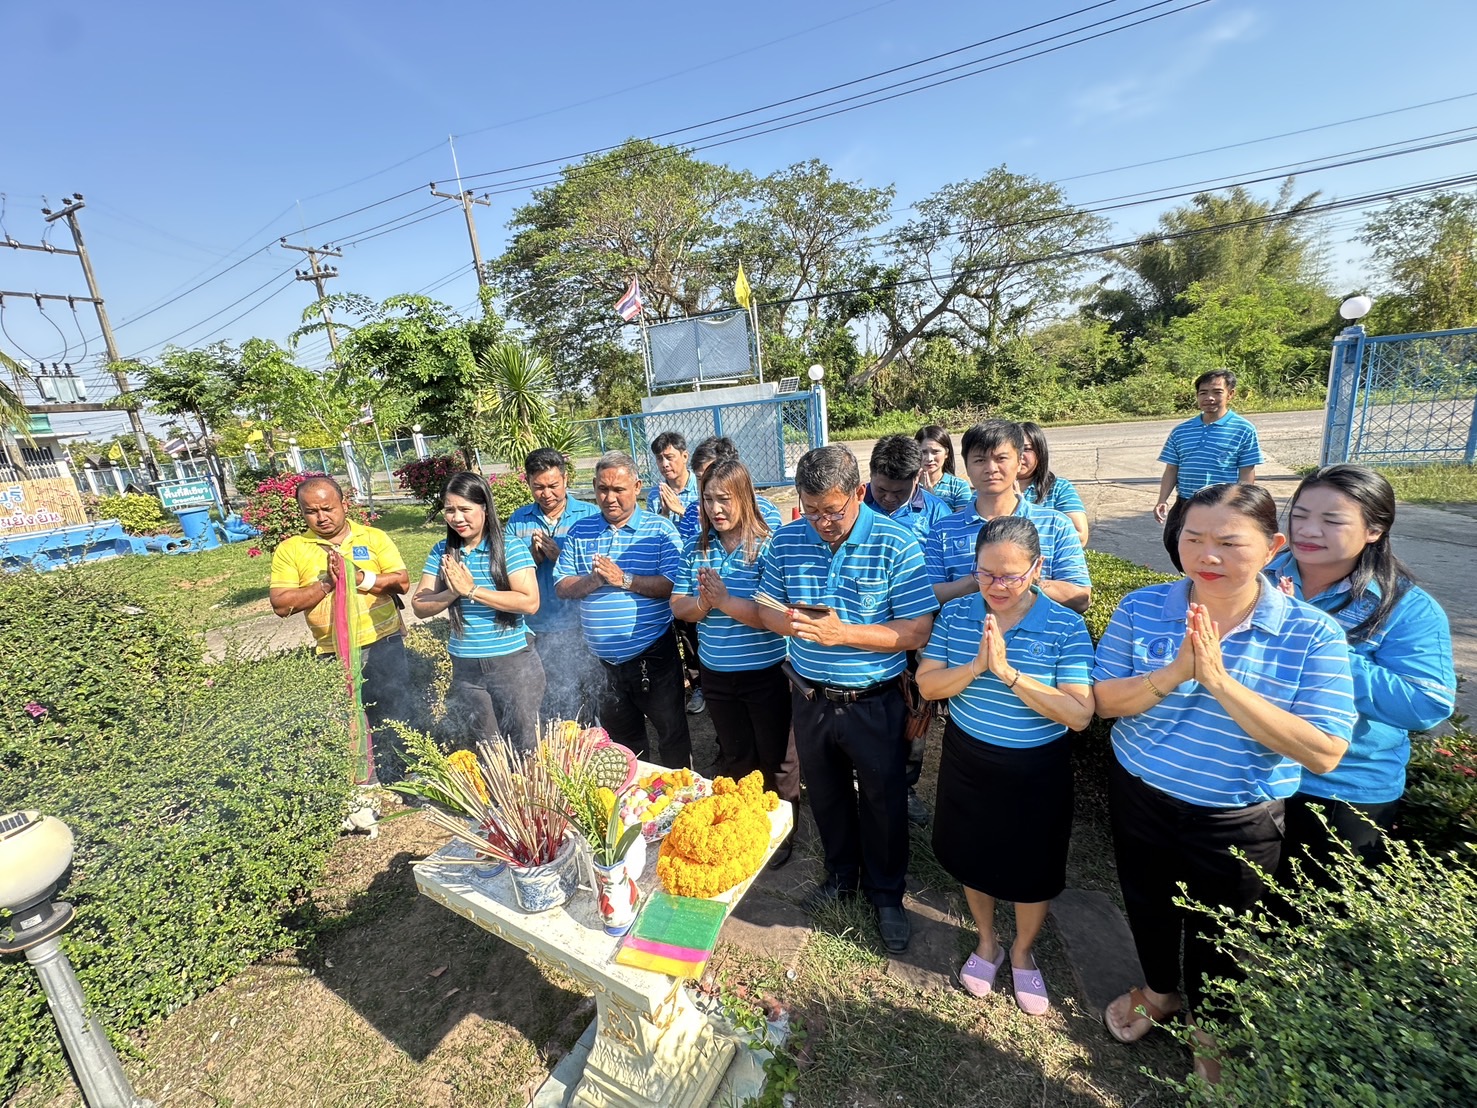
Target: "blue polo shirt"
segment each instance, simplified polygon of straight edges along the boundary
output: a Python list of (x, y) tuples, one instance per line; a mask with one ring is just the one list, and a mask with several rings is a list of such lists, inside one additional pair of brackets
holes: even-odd
[[(677, 492), (685, 512), (698, 499), (699, 493), (697, 478), (695, 473), (689, 468), (687, 481), (682, 489)], [(658, 479), (648, 492), (647, 510), (653, 513), (666, 516), (662, 504), (660, 490), (661, 485), (665, 483), (658, 474)], [(676, 523), (680, 516), (671, 521)]]
[[(699, 656), (704, 666), (715, 671), (745, 671), (762, 669), (778, 665), (786, 656), (786, 638), (768, 631), (751, 627), (716, 609), (697, 621)], [(741, 599), (749, 599), (759, 587), (761, 557), (770, 540), (766, 539), (751, 562), (743, 545), (730, 552), (725, 551), (716, 534), (711, 536), (707, 552), (699, 552), (696, 538), (686, 544), (682, 572), (675, 584), (674, 594), (698, 596), (698, 569), (703, 568), (717, 570), (731, 595)]]
[[(1039, 501), (1040, 505), (1062, 513), (1075, 512), (1086, 512), (1085, 505), (1073, 484), (1066, 478), (1055, 476), (1044, 500)], [(1036, 488), (1034, 484), (1028, 484), (1022, 492), (1022, 496), (1033, 504), (1038, 504)]]
[[(1456, 680), (1448, 619), (1438, 603), (1421, 588), (1411, 585), (1372, 634), (1362, 641), (1349, 643), (1357, 720), (1349, 749), (1334, 771), (1319, 776), (1305, 771), (1299, 793), (1357, 804), (1380, 804), (1397, 800), (1404, 793), (1411, 732), (1432, 729), (1451, 715), (1455, 706)], [(1331, 615), (1347, 632), (1362, 622), (1378, 604), (1379, 586), (1372, 581), (1359, 599), (1351, 602), (1347, 578), (1308, 601)], [(1295, 556), (1284, 552), (1267, 569), (1268, 578), (1292, 577), (1299, 599), (1304, 596)]]
[[(1091, 582), (1080, 538), (1070, 520), (1060, 512), (1032, 504), (1022, 495), (1013, 513), (1028, 519), (1035, 525), (1039, 536), (1043, 563), (1042, 573), (1045, 580), (1058, 580), (1090, 587)], [(970, 575), (975, 567), (975, 544), (985, 521), (972, 504), (963, 510), (943, 518), (928, 538), (925, 547), (927, 571), (934, 584), (949, 583)]]
[[(580, 500), (571, 494), (567, 496), (563, 512), (555, 519), (549, 519), (536, 504), (523, 505), (512, 512), (505, 527), (505, 542), (510, 546), (519, 545), (528, 553), (533, 533), (540, 532), (551, 535), (561, 551), (569, 528), (578, 520), (600, 514), (598, 506), (590, 502)], [(536, 634), (574, 630), (579, 624), (578, 604), (558, 599), (555, 593), (554, 560), (535, 563), (540, 599), (539, 611), (526, 619), (527, 627)]]
[[(460, 606), (463, 622), (461, 634), (453, 633), (448, 644), (448, 651), (455, 658), (489, 658), (509, 655), (528, 647), (525, 618), (520, 615), (512, 626), (497, 622), (498, 612), (487, 605), (468, 599), (458, 599), (454, 603)], [(463, 560), (476, 586), (497, 590), (489, 563), (487, 542), (485, 536), (475, 547), (463, 550)], [(528, 547), (518, 543), (508, 543), (505, 539), (504, 548), (506, 572), (510, 575), (519, 570), (536, 568)], [(444, 539), (434, 545), (427, 558), (423, 571), (426, 575), (438, 575), (447, 546)]]
[[(1021, 621), (1004, 633), (1007, 660), (1014, 669), (1051, 687), (1066, 685), (1090, 686), (1094, 658), (1092, 642), (1083, 618), (1034, 588), (1035, 600)], [(1066, 734), (1066, 728), (1031, 709), (995, 675), (986, 671), (949, 699), (949, 718), (974, 739), (997, 746), (1022, 748), (1044, 745)], [(945, 603), (921, 657), (955, 667), (970, 665), (977, 656), (989, 608), (978, 592)]]
[(1181, 423), (1172, 430), (1158, 459), (1162, 463), (1177, 465), (1177, 494), (1182, 499), (1190, 498), (1201, 488), (1216, 484), (1237, 482), (1239, 468), (1265, 463), (1255, 428), (1247, 419), (1230, 410), (1226, 415), (1208, 425), (1199, 416)]
[[(924, 490), (920, 483), (913, 497), (888, 516), (915, 534), (921, 548), (939, 521), (953, 514), (953, 510), (942, 500), (931, 492)], [(869, 484), (864, 503), (881, 514), (883, 510), (874, 502)]]
[(948, 505), (951, 511), (961, 510), (974, 500), (975, 494), (970, 484), (965, 480), (954, 474), (943, 472), (938, 481), (930, 492)]
[[(1191, 804), (1219, 808), (1242, 807), (1294, 794), (1303, 775), (1299, 764), (1251, 739), (1199, 683), (1190, 681), (1167, 691), (1165, 698), (1139, 714), (1116, 719), (1111, 732), (1115, 756), (1128, 771), (1160, 791)], [(1349, 740), (1356, 717), (1346, 641), (1337, 625), (1323, 613), (1265, 584), (1249, 620), (1222, 637), (1221, 650), (1226, 669), (1233, 677), (1271, 703), (1303, 719), (1325, 733)], [(1154, 673), (1172, 661), (1185, 635), (1189, 583), (1188, 579), (1136, 589), (1122, 599), (1098, 645), (1093, 681)]]
[[(779, 529), (761, 560), (761, 589), (783, 603), (828, 604), (843, 623), (876, 624), (928, 615), (938, 608), (916, 539), (908, 530), (862, 504), (851, 532), (834, 553), (806, 519), (796, 520)], [(906, 651), (878, 652), (847, 646), (828, 647), (787, 636), (788, 657), (798, 674), (811, 681), (844, 688), (865, 688), (900, 674), (906, 666)]]
[[(623, 525), (613, 528), (600, 513), (580, 520), (570, 526), (554, 572), (555, 581), (591, 574), (595, 555), (608, 556), (624, 571), (636, 576), (664, 576), (675, 582), (681, 571), (681, 551), (675, 526), (665, 518), (637, 507)], [(620, 663), (638, 656), (659, 639), (673, 621), (669, 600), (644, 597), (616, 586), (604, 585), (580, 601), (580, 621), (587, 645), (596, 656), (607, 662)]]
[[(700, 523), (700, 497), (688, 505), (681, 520), (677, 525), (680, 538), (684, 545), (696, 537)], [(773, 533), (782, 525), (782, 519), (778, 508), (764, 496), (756, 495), (755, 500), (761, 517)]]

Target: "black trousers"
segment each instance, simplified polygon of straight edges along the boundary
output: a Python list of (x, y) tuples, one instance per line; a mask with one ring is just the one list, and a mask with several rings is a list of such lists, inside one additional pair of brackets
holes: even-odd
[(799, 690), (792, 691), (792, 715), (796, 746), (808, 794), (808, 801), (819, 832), (829, 879), (844, 888), (860, 888), (876, 906), (901, 906), (909, 854), (906, 771), (908, 747), (904, 740), (905, 705), (894, 680), (877, 694), (849, 704), (834, 703), (817, 694), (810, 700)]
[(600, 663), (586, 646), (581, 629), (577, 625), (570, 630), (541, 632), (528, 636), (543, 666), (546, 684), (540, 711), (544, 720), (561, 719), (576, 720), (592, 725), (600, 712), (604, 694), (605, 676)]
[(1188, 804), (1150, 786), (1128, 772), (1113, 757), (1109, 773), (1110, 816), (1117, 868), (1130, 926), (1148, 987), (1156, 992), (1177, 992), (1181, 981), (1180, 951), (1183, 940), (1183, 974), (1189, 1007), (1200, 1012), (1205, 1006), (1205, 979), (1216, 976), (1239, 977), (1234, 959), (1214, 949), (1220, 929), (1202, 914), (1187, 919), (1185, 910), (1174, 905), (1182, 881), (1193, 901), (1245, 913), (1261, 900), (1265, 884), (1245, 861), (1231, 853), (1236, 847), (1266, 872), (1274, 872), (1281, 856), (1284, 828), (1283, 801), (1271, 801), (1242, 808), (1209, 808)]
[[(396, 633), (361, 648), (361, 694), (372, 738), (374, 777), (380, 784), (391, 784), (403, 778), (405, 771), (403, 744), (398, 734), (387, 723), (391, 719), (414, 723), (417, 715), (417, 706), (410, 685), (408, 657), (403, 635)], [(338, 662), (335, 653), (320, 656)]]
[(683, 676), (674, 633), (670, 627), (640, 656), (621, 663), (601, 662), (606, 680), (601, 710), (601, 722), (612, 739), (645, 758), (648, 751), (646, 720), (650, 721), (657, 735), (658, 751), (650, 760), (671, 768), (691, 767), (691, 742), (683, 697)]
[(539, 713), (544, 694), (545, 678), (543, 666), (536, 652), (526, 647), (512, 654), (489, 658), (452, 658), (452, 681), (448, 696), (448, 715), (462, 730), (462, 735), (473, 742), (494, 739), (500, 735), (512, 741), (519, 751), (531, 751), (538, 742)]
[[(1386, 860), (1386, 852), (1380, 830), (1390, 831), (1399, 804), (1399, 800), (1378, 804), (1355, 804), (1298, 793), (1286, 801), (1286, 846), (1276, 876), (1279, 885), (1288, 885), (1292, 879), (1292, 861), (1297, 858), (1305, 861), (1304, 870), (1316, 885), (1327, 888), (1334, 885), (1321, 864), (1307, 865), (1308, 860), (1317, 863), (1325, 862), (1334, 854), (1337, 842), (1347, 843), (1366, 864), (1375, 865)], [(1314, 808), (1321, 810), (1328, 821), (1327, 827), (1317, 818)]]
[(789, 685), (779, 664), (764, 669), (743, 671), (716, 671), (701, 666), (701, 681), (719, 747), (715, 773), (739, 779), (758, 769), (763, 775), (766, 788), (775, 791), (781, 799), (798, 805), (800, 790), (800, 771), (791, 725), (791, 705)]

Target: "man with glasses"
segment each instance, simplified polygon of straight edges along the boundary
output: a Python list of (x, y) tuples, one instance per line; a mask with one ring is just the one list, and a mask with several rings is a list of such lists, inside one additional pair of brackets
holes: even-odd
[(811, 911), (864, 892), (877, 911), (883, 944), (892, 953), (906, 951), (912, 928), (902, 904), (908, 857), (905, 708), (898, 679), (906, 667), (906, 654), (925, 645), (937, 606), (914, 535), (866, 505), (856, 459), (845, 446), (832, 445), (807, 452), (798, 462), (795, 479), (802, 517), (778, 530), (761, 562), (761, 588), (785, 609), (759, 608), (765, 627), (788, 638), (786, 668), (792, 687), (792, 716), (801, 768), (825, 856), (827, 877), (805, 900)]

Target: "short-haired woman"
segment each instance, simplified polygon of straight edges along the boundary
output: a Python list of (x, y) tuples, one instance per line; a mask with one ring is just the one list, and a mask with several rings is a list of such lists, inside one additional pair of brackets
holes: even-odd
[[(1114, 719), (1109, 784), (1111, 828), (1125, 906), (1146, 983), (1110, 1003), (1103, 1020), (1119, 1041), (1133, 1042), (1182, 1009), (1181, 971), (1191, 1012), (1205, 1011), (1207, 978), (1236, 976), (1235, 962), (1216, 948), (1217, 924), (1176, 906), (1182, 883), (1195, 902), (1244, 913), (1261, 899), (1264, 883), (1252, 865), (1274, 872), (1282, 853), (1284, 804), (1306, 772), (1325, 773), (1337, 766), (1348, 745), (1355, 717), (1347, 644), (1326, 615), (1272, 587), (1262, 573), (1283, 544), (1272, 496), (1258, 485), (1217, 484), (1197, 491), (1187, 503), (1178, 543), (1186, 578), (1135, 590), (1122, 599), (1098, 645), (1094, 690), (1098, 715)], [(1199, 1031), (1196, 1069), (1212, 1081), (1220, 1076), (1212, 1039)]]
[(996, 899), (1015, 901), (1016, 935), (1009, 952), (1014, 998), (1025, 1013), (1043, 1016), (1050, 1008), (1045, 981), (1032, 952), (1050, 903), (1064, 889), (1073, 806), (1071, 751), (1067, 731), (1085, 728), (1093, 715), (1091, 639), (1082, 616), (1053, 601), (1036, 587), (1042, 560), (1037, 529), (1027, 518), (1006, 515), (987, 522), (977, 537), (974, 575), (978, 591), (947, 603), (937, 618), (916, 675), (921, 693), (931, 700), (949, 699), (950, 712), (944, 735), (932, 848), (943, 867), (963, 885), (980, 940), (958, 974), (962, 986), (975, 997), (990, 993), (1008, 951), (996, 938), (994, 920)]
[(535, 566), (529, 549), (519, 542), (506, 543), (487, 481), (475, 473), (461, 472), (450, 476), (439, 498), (448, 533), (429, 553), (411, 609), (422, 619), (447, 611), (452, 628), (448, 649), (452, 659), (452, 683), (448, 698), (467, 713), (467, 732), (474, 741), (501, 734), (523, 749), (532, 749), (537, 742), (539, 711), (547, 680), (537, 653), (528, 644), (524, 616), (538, 611), (539, 597)]
[[(1288, 512), (1289, 549), (1274, 560), (1267, 572), (1285, 591), (1330, 614), (1346, 630), (1358, 717), (1348, 751), (1334, 770), (1325, 774), (1304, 773), (1298, 792), (1287, 800), (1287, 845), (1280, 879), (1290, 878), (1289, 861), (1296, 856), (1326, 857), (1335, 847), (1330, 832), (1369, 861), (1381, 858), (1380, 828), (1389, 830), (1405, 786), (1411, 732), (1431, 729), (1450, 716), (1455, 704), (1456, 682), (1449, 622), (1435, 599), (1415, 584), (1390, 545), (1397, 501), (1388, 479), (1358, 464), (1335, 464), (1306, 476), (1295, 491)], [(1312, 813), (1315, 806), (1324, 810), (1327, 827)]]
[(922, 465), (919, 476), (919, 486), (944, 501), (953, 512), (965, 507), (973, 498), (974, 493), (969, 483), (956, 475), (956, 460), (951, 438), (947, 430), (939, 425), (927, 425), (916, 431), (915, 437), (922, 449)]
[(1021, 494), (1033, 503), (1054, 509), (1069, 517), (1085, 549), (1088, 543), (1089, 525), (1085, 505), (1071, 481), (1056, 474), (1050, 470), (1049, 449), (1044, 430), (1035, 422), (1023, 421), (1021, 426), (1024, 438), (1018, 482)]

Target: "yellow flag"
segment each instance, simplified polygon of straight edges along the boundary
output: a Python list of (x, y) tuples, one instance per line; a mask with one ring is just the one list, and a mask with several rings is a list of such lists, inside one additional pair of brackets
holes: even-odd
[(735, 299), (740, 306), (746, 309), (750, 308), (751, 298), (751, 288), (740, 261), (734, 287), (734, 293)]

